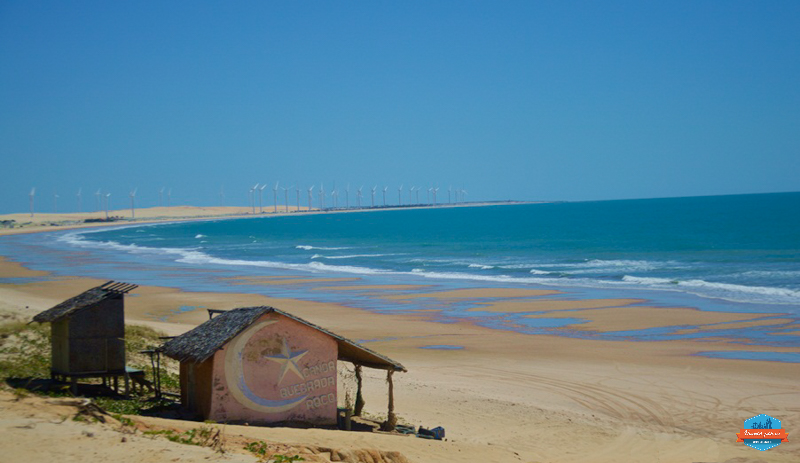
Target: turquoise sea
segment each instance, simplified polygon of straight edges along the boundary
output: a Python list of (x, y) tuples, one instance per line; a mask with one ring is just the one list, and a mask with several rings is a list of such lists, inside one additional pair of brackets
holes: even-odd
[[(297, 214), (286, 216), (180, 223), (9, 236), (0, 239), (0, 253), (33, 267), (60, 274), (79, 275), (207, 291), (242, 291), (244, 287), (232, 284), (231, 277), (292, 275), (302, 277), (357, 277), (370, 284), (428, 284), (442, 290), (467, 287), (514, 287), (563, 290), (562, 298), (645, 298), (648, 305), (692, 307), (707, 310), (789, 314), (793, 318), (800, 317), (800, 193), (772, 194), (439, 208), (376, 211), (368, 213)], [(442, 311), (442, 322), (467, 317), (487, 326), (526, 332), (615, 339), (672, 339), (692, 335), (677, 335), (672, 329), (590, 334), (561, 329), (565, 324), (581, 320), (539, 319), (465, 311), (469, 304), (453, 304)], [(379, 311), (402, 311), (441, 303), (423, 300), (411, 306), (356, 291), (312, 290), (301, 285), (247, 287), (248, 291), (278, 296), (331, 301)], [(777, 330), (791, 327), (784, 322), (748, 330), (716, 330), (717, 335), (743, 338), (744, 343), (790, 347), (800, 346), (800, 336), (776, 335)]]

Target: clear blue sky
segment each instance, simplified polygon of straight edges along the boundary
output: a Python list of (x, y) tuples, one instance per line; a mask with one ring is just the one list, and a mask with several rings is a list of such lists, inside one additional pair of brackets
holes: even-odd
[(38, 211), (51, 212), (53, 192), (60, 194), (59, 210), (75, 210), (77, 188), (83, 188), (85, 206), (96, 189), (112, 192), (112, 207), (127, 204), (127, 192), (137, 186), (140, 206), (157, 205), (160, 187), (172, 187), (173, 204), (216, 205), (223, 184), (229, 205), (248, 203), (248, 188), (257, 182), (331, 186), (390, 185), (395, 194), (398, 185), (464, 186), (471, 200), (580, 200), (792, 191), (800, 190), (800, 1), (574, 2), (562, 1), (164, 2), (50, 2), (6, 0), (0, 3), (0, 212), (27, 211), (29, 190), (36, 185)]

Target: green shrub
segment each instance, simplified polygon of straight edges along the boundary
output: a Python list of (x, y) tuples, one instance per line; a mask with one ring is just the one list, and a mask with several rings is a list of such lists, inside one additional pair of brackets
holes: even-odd
[(269, 445), (262, 441), (256, 441), (247, 443), (244, 448), (255, 455), (259, 460), (260, 462), (279, 463), (291, 463), (305, 460), (302, 456), (296, 455), (291, 456), (280, 454), (272, 454), (270, 455), (268, 446)]
[(219, 437), (220, 432), (212, 426), (202, 426), (199, 428), (194, 428), (181, 433), (171, 430), (145, 431), (143, 435), (162, 436), (173, 442), (189, 445), (206, 446), (212, 446)]

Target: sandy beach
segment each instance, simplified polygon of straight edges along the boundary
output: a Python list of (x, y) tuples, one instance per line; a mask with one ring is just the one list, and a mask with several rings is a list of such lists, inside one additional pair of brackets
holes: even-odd
[[(429, 427), (444, 426), (448, 440), (439, 442), (400, 436), (335, 431), (225, 426), (224, 434), (234, 442), (249, 437), (292, 446), (398, 452), (411, 462), (479, 461), (484, 462), (792, 462), (800, 460), (800, 444), (790, 436), (800, 417), (800, 364), (708, 358), (694, 354), (704, 351), (742, 350), (735, 340), (713, 335), (717, 323), (737, 323), (746, 326), (764, 314), (706, 312), (680, 307), (649, 307), (639, 299), (551, 300), (557, 291), (490, 288), (436, 293), (428, 287), (359, 285), (359, 278), (347, 278), (338, 291), (368, 291), (378, 297), (404, 301), (412, 308), (416, 297), (438, 297), (442, 302), (493, 299), (479, 310), (501, 314), (548, 311), (548, 317), (580, 317), (590, 321), (573, 329), (600, 331), (697, 324), (708, 336), (685, 340), (657, 341), (613, 341), (524, 334), (478, 326), (469, 322), (439, 323), (436, 310), (380, 314), (338, 304), (266, 296), (247, 292), (250, 285), (295, 284), (312, 291), (330, 284), (332, 280), (287, 273), (286, 277), (240, 280), (240, 294), (185, 292), (170, 287), (142, 286), (127, 300), (126, 322), (151, 326), (171, 335), (183, 333), (207, 319), (206, 310), (270, 304), (352, 339), (369, 341), (365, 345), (403, 363), (409, 372), (395, 375), (395, 407), (402, 422)], [(112, 428), (68, 421), (54, 424), (62, 406), (35, 397), (18, 400), (5, 391), (0, 397), (0, 427), (9, 438), (2, 446), (7, 461), (80, 461), (78, 451), (61, 458), (62, 449), (76, 441), (94, 451), (94, 461), (111, 458), (121, 461), (175, 461), (202, 458), (225, 461), (254, 461), (245, 451), (235, 450), (221, 456), (202, 449), (137, 436), (122, 441)], [(45, 272), (33, 271), (4, 258), (0, 263), (0, 277), (11, 281), (0, 285), (0, 312), (26, 320), (40, 312), (103, 281), (69, 277), (49, 278)], [(762, 413), (781, 418), (791, 441), (762, 453), (735, 441), (744, 419)], [(386, 384), (381, 372), (366, 370), (366, 412), (373, 416), (386, 412)], [(200, 217), (237, 211), (193, 207), (185, 212), (149, 210), (151, 220)], [(142, 426), (191, 429), (196, 424), (137, 417)], [(1, 232), (50, 230), (54, 227), (41, 224), (21, 229), (6, 229)], [(36, 281), (13, 283), (14, 278), (37, 277)], [(445, 345), (456, 349), (424, 348)]]

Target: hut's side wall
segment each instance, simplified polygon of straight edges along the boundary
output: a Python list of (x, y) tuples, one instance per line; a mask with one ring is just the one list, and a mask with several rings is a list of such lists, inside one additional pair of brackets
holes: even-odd
[(334, 425), (336, 421), (337, 343), (333, 338), (304, 324), (279, 314), (266, 314), (225, 345), (214, 357), (213, 384), (210, 419), (222, 422), (279, 423), (297, 423), (319, 425)]
[(69, 361), (69, 319), (65, 318), (51, 323), (51, 369), (53, 373), (62, 374), (66, 374), (70, 372)]
[(209, 417), (211, 406), (212, 380), (213, 368), (213, 357), (202, 363), (198, 364), (191, 362), (181, 362), (180, 367), (181, 402), (185, 408), (192, 412), (204, 417)]
[(80, 311), (68, 318), (69, 325), (68, 332), (68, 351), (69, 373), (122, 372), (125, 367), (124, 325), (124, 309), (122, 295), (117, 298), (111, 298), (104, 300), (89, 308)]

